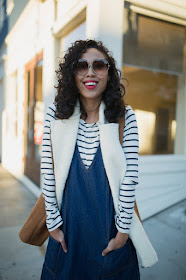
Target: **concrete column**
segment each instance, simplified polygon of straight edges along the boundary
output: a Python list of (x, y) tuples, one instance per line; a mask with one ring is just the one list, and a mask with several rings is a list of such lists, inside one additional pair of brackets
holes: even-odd
[(2, 158), (2, 137), (3, 139), (2, 130), (2, 116), (5, 104), (4, 100), (5, 98), (5, 71), (4, 71), (5, 66), (5, 62), (0, 56), (0, 162)]
[(114, 58), (116, 58), (117, 66), (121, 71), (122, 67), (122, 59), (123, 37), (123, 20), (124, 6), (123, 1), (119, 0), (87, 0), (86, 28), (87, 28), (86, 32), (87, 38), (100, 39), (113, 54)]
[(184, 46), (183, 61), (183, 75), (180, 75), (178, 78), (177, 99), (176, 102), (176, 121), (177, 123), (176, 132), (174, 149), (176, 154), (186, 154), (186, 45)]
[(184, 148), (184, 153), (186, 156), (186, 45), (185, 43), (184, 50), (184, 57), (183, 64), (184, 70), (183, 68), (184, 82), (184, 111), (183, 115), (184, 129), (184, 144), (183, 142)]
[(56, 91), (54, 87), (57, 83), (56, 77), (56, 73), (55, 72), (58, 67), (59, 55), (59, 40), (55, 38), (52, 34), (51, 30), (50, 33), (46, 41), (46, 44), (44, 48), (43, 55), (43, 100), (45, 105), (45, 109), (49, 106), (51, 102), (53, 102)]
[(1, 80), (0, 90), (1, 94), (0, 99), (1, 102), (0, 107), (0, 156), (2, 164), (3, 164), (3, 158), (5, 158), (6, 154), (4, 153), (6, 134), (5, 134), (7, 129), (6, 128), (6, 115), (5, 108), (6, 94), (7, 82), (6, 78), (7, 60), (7, 49), (5, 46), (5, 51), (4, 49), (1, 58), (2, 59), (1, 62), (2, 65), (0, 65), (1, 69), (2, 81)]
[(183, 154), (184, 148), (184, 117), (183, 119), (184, 115), (184, 76), (178, 76), (177, 96), (176, 101), (176, 131), (174, 147), (174, 153), (177, 154)]
[[(45, 107), (45, 114), (48, 107), (54, 100), (56, 89), (53, 87), (58, 84), (57, 83), (56, 74), (55, 72), (58, 67), (60, 53), (59, 40), (53, 37), (52, 32), (52, 30), (46, 41), (46, 44), (43, 51), (43, 100)], [(40, 185), (42, 189), (43, 183), (43, 177), (40, 173)]]

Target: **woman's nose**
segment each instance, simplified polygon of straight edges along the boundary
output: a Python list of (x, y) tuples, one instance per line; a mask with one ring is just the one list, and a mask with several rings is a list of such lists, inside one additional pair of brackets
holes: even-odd
[(95, 74), (93, 70), (92, 65), (89, 65), (87, 75), (90, 76), (94, 76)]

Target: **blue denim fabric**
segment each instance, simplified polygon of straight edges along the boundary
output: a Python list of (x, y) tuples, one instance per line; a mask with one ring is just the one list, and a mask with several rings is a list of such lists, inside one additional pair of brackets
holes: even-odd
[(66, 255), (63, 251), (60, 243), (50, 237), (44, 262), (41, 280), (100, 280), (104, 279), (113, 280), (136, 280), (140, 279), (137, 259), (135, 249), (130, 239), (126, 243), (122, 248), (112, 251), (103, 258), (102, 252), (106, 247), (110, 239), (116, 236), (117, 230), (115, 226), (113, 200), (104, 166), (100, 146), (98, 149), (94, 159), (88, 170), (84, 166), (79, 154), (77, 144), (76, 146), (64, 192), (61, 212), (64, 223), (62, 227), (67, 245), (68, 251)]

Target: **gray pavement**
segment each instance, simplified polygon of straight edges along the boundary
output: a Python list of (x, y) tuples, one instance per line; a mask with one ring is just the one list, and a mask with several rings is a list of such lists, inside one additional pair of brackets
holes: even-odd
[(186, 200), (185, 200), (177, 204), (148, 219), (143, 222), (143, 225), (158, 255), (159, 260), (158, 263), (151, 267), (152, 268), (141, 269), (141, 280), (186, 280)]
[(21, 242), (18, 235), (21, 228), (32, 209), (36, 201), (36, 197), (22, 184), (0, 166), (0, 209), (1, 213), (0, 218), (0, 280), (39, 280), (40, 278), (41, 271), (43, 259), (44, 257), (42, 251), (43, 248), (28, 245)]
[[(0, 280), (29, 280), (34, 279), (39, 280), (43, 261), (44, 258), (45, 246), (37, 247), (24, 244), (19, 239), (18, 233), (28, 216), (36, 201), (35, 196), (22, 184), (18, 181), (4, 169), (0, 166), (0, 207), (1, 211), (0, 220)], [(186, 200), (181, 202), (158, 214), (143, 222), (144, 227), (153, 245), (157, 252), (160, 261), (155, 265), (153, 267), (144, 269), (140, 265), (141, 280), (186, 280)]]

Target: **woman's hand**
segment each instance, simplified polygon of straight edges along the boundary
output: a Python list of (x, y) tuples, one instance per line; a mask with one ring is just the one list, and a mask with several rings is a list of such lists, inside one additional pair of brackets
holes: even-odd
[(118, 232), (115, 238), (111, 239), (109, 242), (107, 247), (103, 250), (102, 255), (103, 256), (104, 256), (108, 253), (112, 251), (120, 248), (125, 245), (126, 242), (128, 238), (128, 234), (126, 233), (122, 233)]
[(63, 231), (58, 228), (52, 231), (50, 231), (50, 235), (56, 240), (61, 243), (62, 247), (64, 252), (67, 253), (67, 248), (65, 240)]

